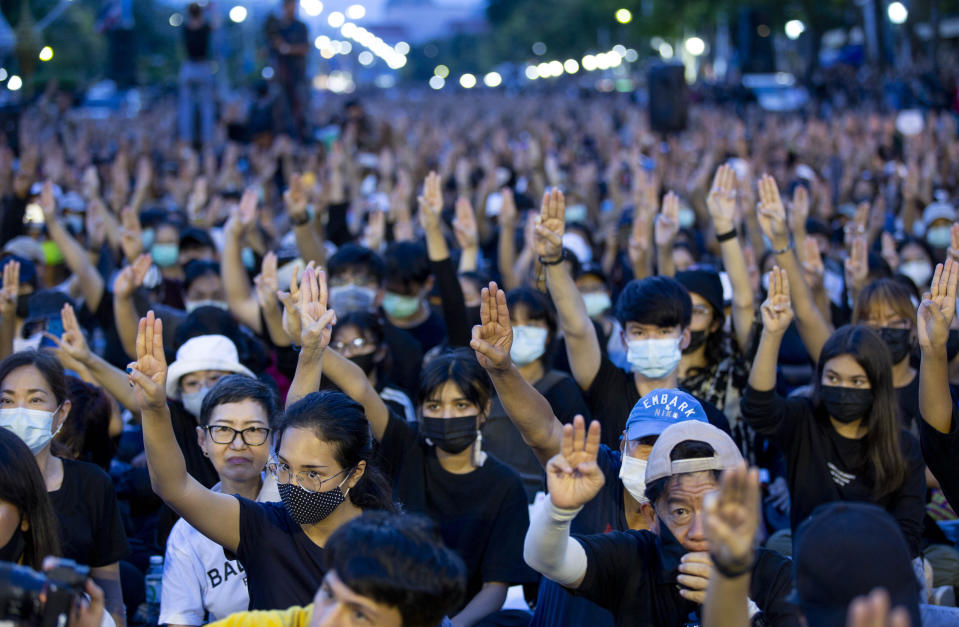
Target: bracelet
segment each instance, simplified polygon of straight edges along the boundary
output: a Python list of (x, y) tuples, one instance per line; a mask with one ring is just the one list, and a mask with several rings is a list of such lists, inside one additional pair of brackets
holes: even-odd
[(716, 238), (720, 243), (731, 240), (736, 239), (738, 235), (737, 230), (734, 228), (729, 231), (721, 234), (717, 234)]
[(732, 566), (723, 564), (714, 554), (710, 553), (710, 557), (713, 563), (714, 568), (724, 577), (728, 579), (734, 579), (751, 572), (753, 566), (754, 558), (751, 558), (742, 565)]
[(771, 251), (773, 255), (779, 255), (784, 254), (788, 252), (792, 249), (792, 244), (790, 241), (784, 248), (776, 250)]
[(542, 256), (538, 256), (539, 263), (543, 266), (551, 266), (558, 265), (567, 259), (567, 253), (564, 248), (559, 257), (554, 260), (545, 260)]

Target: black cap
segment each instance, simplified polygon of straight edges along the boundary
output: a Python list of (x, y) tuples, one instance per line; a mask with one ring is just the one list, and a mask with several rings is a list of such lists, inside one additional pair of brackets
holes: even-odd
[(35, 264), (30, 260), (24, 258), (17, 255), (8, 254), (4, 256), (0, 264), (0, 270), (6, 266), (8, 262), (16, 261), (20, 263), (20, 267), (19, 282), (23, 284), (30, 284), (36, 289), (38, 282), (38, 275)]
[(180, 234), (179, 245), (181, 249), (186, 248), (191, 248), (208, 247), (217, 250), (212, 238), (207, 231), (195, 227), (191, 227), (183, 230)]
[(714, 270), (697, 269), (678, 272), (674, 278), (691, 293), (696, 293), (708, 302), (714, 311), (716, 319), (722, 319), (724, 315), (723, 285), (719, 274)]
[(919, 586), (905, 539), (896, 521), (883, 509), (873, 504), (858, 502), (833, 502), (821, 505), (800, 525), (795, 534), (793, 567), (797, 602), (809, 624), (819, 627), (845, 627), (848, 606), (854, 598), (869, 594), (874, 588), (883, 588), (889, 593), (892, 606), (904, 606), (911, 616), (913, 625), (919, 625)]

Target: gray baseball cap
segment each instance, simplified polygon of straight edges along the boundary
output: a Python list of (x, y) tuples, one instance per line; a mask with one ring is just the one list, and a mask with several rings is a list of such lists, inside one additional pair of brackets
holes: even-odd
[[(738, 465), (743, 462), (743, 457), (732, 438), (720, 429), (708, 423), (691, 420), (674, 423), (662, 431), (654, 445), (647, 460), (646, 475), (646, 486), (659, 479), (675, 475), (708, 470), (721, 471)], [(714, 454), (710, 457), (676, 460), (671, 460), (671, 453), (676, 446), (685, 441), (698, 441), (707, 443), (713, 448)]]

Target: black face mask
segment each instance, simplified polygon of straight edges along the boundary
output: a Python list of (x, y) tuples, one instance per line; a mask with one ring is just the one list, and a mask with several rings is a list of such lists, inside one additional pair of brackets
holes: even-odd
[(847, 424), (866, 417), (873, 403), (874, 397), (872, 389), (859, 389), (836, 386), (823, 386), (821, 388), (821, 398), (826, 410), (832, 418), (842, 423)]
[(959, 330), (950, 330), (946, 348), (948, 362), (953, 360), (959, 352)]
[(891, 352), (892, 361), (893, 365), (897, 364), (907, 357), (912, 349), (911, 332), (909, 329), (900, 329), (883, 327), (876, 330)]
[(25, 542), (21, 528), (18, 522), (13, 534), (6, 544), (0, 547), (0, 561), (17, 563), (22, 556), (25, 548)]
[(691, 331), (690, 336), (690, 343), (682, 352), (685, 354), (689, 354), (694, 352), (700, 348), (705, 343), (708, 338), (708, 336), (705, 330), (699, 330), (697, 331)]
[(460, 417), (444, 418), (421, 417), (421, 432), (424, 437), (428, 438), (439, 448), (450, 454), (457, 454), (469, 447), (475, 441), (477, 433), (477, 415)]
[(17, 297), (16, 317), (22, 319), (27, 319), (29, 312), (29, 307), (28, 305), (31, 294), (22, 294)]
[(360, 367), (367, 376), (368, 376), (377, 365), (374, 361), (375, 351), (372, 353), (357, 355), (355, 355), (349, 358), (353, 363)]

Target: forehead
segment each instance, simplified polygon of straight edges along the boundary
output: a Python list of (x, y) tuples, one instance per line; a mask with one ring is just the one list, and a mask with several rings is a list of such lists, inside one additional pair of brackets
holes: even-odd
[(452, 381), (447, 381), (436, 388), (428, 395), (428, 399), (432, 401), (450, 402), (461, 398), (465, 398), (465, 395), (458, 385)]
[(312, 430), (299, 427), (290, 427), (285, 430), (282, 436), (281, 444), (277, 453), (293, 468), (305, 466), (324, 466), (334, 470), (339, 470), (339, 465), (335, 457), (333, 444), (319, 438)]
[(42, 390), (48, 393), (52, 394), (52, 390), (46, 379), (42, 374), (39, 369), (32, 365), (26, 365), (15, 369), (6, 376), (0, 384), (0, 389), (7, 391), (11, 391)]
[(268, 424), (267, 412), (260, 403), (251, 399), (244, 399), (238, 402), (222, 403), (213, 408), (210, 417), (210, 423), (229, 424), (250, 424), (255, 423), (264, 425)]
[(703, 496), (710, 491), (716, 490), (719, 486), (713, 471), (698, 471), (698, 472), (679, 474), (670, 479), (662, 498), (666, 500), (681, 500), (701, 503)]
[[(872, 300), (867, 308), (865, 313), (867, 319), (884, 319), (905, 317), (910, 320), (912, 315), (906, 316), (904, 311), (897, 307), (891, 302), (883, 298), (877, 298)], [(914, 313), (910, 307), (908, 311)]]
[(930, 258), (923, 247), (913, 242), (911, 242), (904, 245), (899, 255), (904, 259), (914, 260), (918, 259), (927, 260)]
[(349, 342), (359, 337), (368, 338), (369, 334), (362, 333), (359, 327), (351, 324), (352, 325), (334, 326), (333, 335), (337, 340), (344, 342)]
[(190, 372), (183, 375), (182, 379), (188, 379), (207, 378), (217, 376), (222, 377), (233, 373), (228, 371), (218, 370), (198, 370), (196, 371)]
[(624, 329), (628, 332), (636, 332), (641, 331), (649, 333), (653, 333), (662, 330), (671, 331), (675, 331), (679, 329), (679, 326), (675, 326), (661, 327), (657, 325), (640, 323), (635, 321), (626, 321)]
[(693, 305), (696, 306), (698, 305), (703, 306), (710, 306), (707, 300), (698, 294), (694, 292), (689, 292), (690, 297)]
[(861, 365), (849, 354), (843, 354), (828, 360), (824, 366), (824, 372), (831, 371), (841, 375), (849, 377), (858, 376), (867, 376), (867, 374)]
[(600, 279), (600, 278), (593, 274), (584, 274), (575, 280), (576, 285), (581, 289), (586, 288), (605, 288), (605, 284)]

